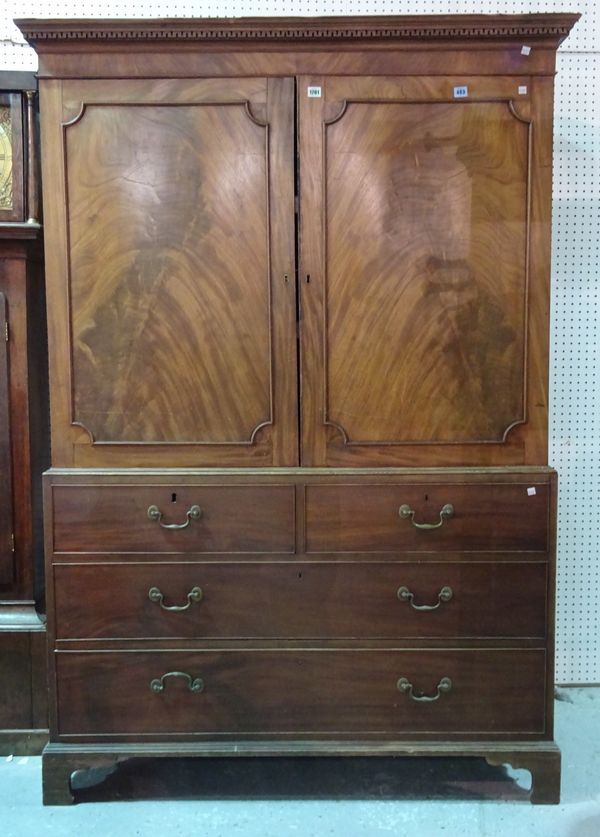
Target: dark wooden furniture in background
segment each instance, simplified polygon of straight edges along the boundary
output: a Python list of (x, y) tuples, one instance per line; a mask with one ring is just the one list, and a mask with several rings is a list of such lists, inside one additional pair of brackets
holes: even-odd
[(535, 803), (559, 799), (560, 753), (553, 741), (553, 641), (556, 475), (547, 465), (547, 391), (553, 81), (556, 49), (578, 16), (542, 15), (222, 21), (22, 21), (19, 26), (39, 53), (49, 307), (53, 466), (45, 480), (51, 695), (51, 741), (44, 754), (44, 801), (71, 802), (69, 775), (76, 769), (146, 755), (474, 755), (531, 769)]
[(46, 671), (45, 626), (35, 607), (43, 602), (42, 592), (41, 474), (49, 461), (46, 330), (41, 231), (38, 212), (38, 166), (36, 145), (37, 81), (31, 73), (0, 73), (0, 754), (40, 752), (48, 737)]

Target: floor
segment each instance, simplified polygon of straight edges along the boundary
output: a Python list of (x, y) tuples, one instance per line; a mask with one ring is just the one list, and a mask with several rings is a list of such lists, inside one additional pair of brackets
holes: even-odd
[(288, 837), (343, 837), (408, 834), (420, 837), (493, 837), (600, 837), (600, 688), (572, 688), (558, 690), (556, 706), (556, 739), (563, 752), (562, 803), (558, 806), (532, 806), (527, 802), (528, 772), (488, 766), (483, 760), (445, 759), (363, 760), (298, 759), (145, 761), (127, 764), (98, 784), (99, 775), (77, 774), (77, 805), (68, 807), (41, 807), (41, 760), (37, 757), (0, 757), (0, 836), (11, 837), (26, 835), (91, 835), (135, 837), (139, 835), (201, 835), (205, 837)]

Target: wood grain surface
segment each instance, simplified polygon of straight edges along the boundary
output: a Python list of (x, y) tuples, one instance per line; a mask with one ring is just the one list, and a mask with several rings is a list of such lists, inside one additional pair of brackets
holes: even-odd
[[(57, 653), (59, 726), (59, 735), (203, 735), (235, 734), (337, 732), (347, 735), (373, 731), (390, 735), (531, 733), (541, 735), (544, 731), (544, 678), (545, 656), (543, 649), (515, 650), (372, 650), (359, 649), (200, 651), (68, 653)], [(434, 694), (442, 677), (451, 677), (452, 690), (433, 703), (416, 703), (396, 688), (397, 679), (407, 676), (417, 693)], [(149, 682), (170, 671), (179, 671), (204, 680), (204, 691), (192, 694), (181, 677), (167, 679), (163, 693), (153, 694)]]
[[(330, 638), (471, 637), (545, 637), (547, 567), (544, 563), (461, 562), (414, 563), (298, 562), (225, 563), (141, 563), (57, 565), (53, 568), (58, 639), (113, 638), (302, 638), (325, 639)], [(147, 596), (153, 586), (162, 592), (165, 606), (187, 606), (187, 593), (198, 585), (202, 591), (202, 599), (180, 612), (165, 611)], [(441, 588), (451, 586), (452, 598), (431, 611), (418, 611), (396, 594), (401, 585), (413, 592), (415, 606), (436, 605)]]
[(31, 634), (25, 631), (9, 633), (5, 631), (0, 631), (0, 729), (30, 729), (34, 726), (31, 707), (32, 675)]
[[(549, 489), (548, 485), (506, 484), (426, 484), (382, 485), (357, 483), (332, 486), (309, 486), (306, 490), (305, 520), (307, 552), (400, 552), (404, 551), (433, 552), (449, 550), (546, 551), (549, 544)], [(424, 530), (416, 528), (409, 518), (400, 518), (399, 507), (405, 504), (415, 511), (414, 522), (418, 524), (438, 524), (443, 505), (451, 504), (455, 511), (439, 528)], [(528, 488), (533, 488), (536, 494), (528, 495)]]
[[(288, 485), (263, 486), (259, 485), (182, 486), (173, 485), (117, 486), (56, 487), (54, 491), (53, 538), (55, 551), (76, 552), (156, 552), (179, 553), (210, 552), (293, 552), (295, 543), (294, 522), (294, 488)], [(186, 524), (188, 510), (196, 504), (201, 508), (200, 517), (183, 529), (167, 529), (148, 517), (148, 507), (156, 505), (163, 515), (162, 524)]]
[(236, 106), (89, 106), (77, 123), (67, 129), (66, 157), (70, 239), (70, 277), (73, 341), (74, 420), (84, 426), (95, 440), (106, 442), (250, 442), (259, 425), (271, 422), (267, 161), (266, 130), (251, 119), (242, 103)]

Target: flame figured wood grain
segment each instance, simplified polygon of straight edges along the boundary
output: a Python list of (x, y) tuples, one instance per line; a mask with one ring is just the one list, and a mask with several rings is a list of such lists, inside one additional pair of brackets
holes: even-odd
[[(290, 464), (296, 463), (296, 396), (294, 350), (295, 294), (293, 227), (293, 99), (289, 80), (205, 80), (175, 85), (169, 82), (73, 83), (46, 92), (48, 117), (45, 129), (49, 232), (64, 243), (64, 256), (48, 257), (48, 277), (53, 300), (50, 326), (58, 344), (51, 357), (55, 462), (106, 465), (115, 459), (133, 464)], [(65, 347), (70, 355), (69, 369), (63, 369)], [(62, 127), (56, 124), (55, 110), (60, 110)]]
[(327, 330), (326, 334), (328, 419), (344, 433), (348, 444), (411, 443), (502, 442), (510, 427), (524, 420), (524, 379), (527, 259), (527, 224), (528, 126), (514, 117), (506, 103), (349, 103), (342, 117), (326, 128)]
[[(532, 214), (548, 190), (534, 125), (547, 119), (547, 103), (533, 103), (527, 79), (506, 76), (492, 79), (464, 78), (467, 100), (453, 98), (453, 78), (322, 77), (323, 99), (300, 101), (301, 193), (302, 264), (303, 350), (303, 464), (332, 466), (514, 464), (546, 460), (547, 383), (534, 367), (547, 362), (547, 343), (536, 323), (546, 316), (549, 261), (546, 249), (531, 257), (531, 239), (548, 236), (548, 221), (532, 230)], [(317, 84), (318, 77), (306, 77), (306, 82)], [(323, 221), (317, 230), (315, 214)]]

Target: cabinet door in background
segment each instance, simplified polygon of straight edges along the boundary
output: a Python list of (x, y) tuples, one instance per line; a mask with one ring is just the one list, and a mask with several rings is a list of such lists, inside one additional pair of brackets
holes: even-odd
[(5, 295), (0, 292), (0, 585), (12, 583), (14, 575), (13, 515), (11, 438), (10, 431), (10, 406), (8, 348), (7, 305)]
[(294, 253), (293, 79), (205, 79), (168, 81), (48, 81), (42, 84), (45, 209), (49, 310), (54, 466), (153, 466), (290, 465), (297, 463)]
[[(303, 463), (313, 465), (408, 465), (543, 464), (546, 460), (547, 387), (546, 379), (549, 252), (551, 129), (551, 81), (489, 76), (478, 78), (306, 78), (299, 85), (302, 319)], [(321, 86), (322, 97), (307, 97), (307, 86)]]

